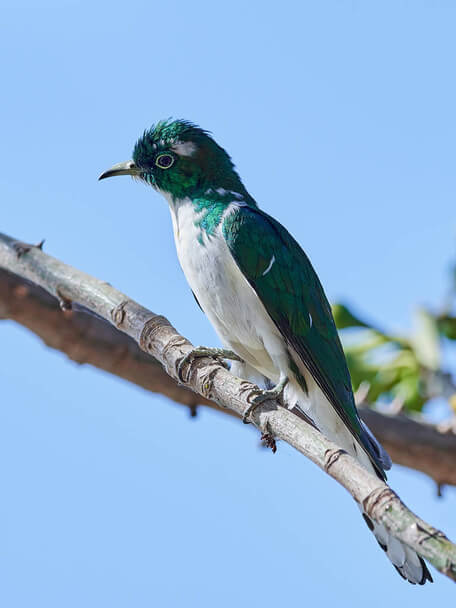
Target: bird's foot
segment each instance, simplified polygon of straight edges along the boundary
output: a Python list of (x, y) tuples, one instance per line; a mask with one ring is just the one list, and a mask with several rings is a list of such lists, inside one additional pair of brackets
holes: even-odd
[(233, 351), (221, 348), (213, 348), (201, 346), (198, 346), (185, 355), (179, 362), (177, 366), (177, 374), (180, 381), (185, 383), (188, 379), (188, 373), (184, 378), (184, 368), (190, 364), (192, 360), (197, 358), (208, 357), (216, 359), (221, 364), (228, 369), (228, 367), (224, 359), (234, 360), (242, 362), (242, 359)]
[(277, 446), (276, 441), (274, 437), (271, 432), (267, 431), (264, 431), (261, 436), (261, 440), (263, 444), (266, 448), (271, 448), (273, 455), (277, 450)]
[(12, 246), (16, 253), (18, 258), (27, 253), (33, 248), (36, 248), (42, 250), (45, 240), (43, 239), (42, 241), (35, 245), (27, 243), (20, 241), (13, 241)]
[(265, 401), (280, 398), (283, 393), (284, 389), (288, 382), (288, 377), (285, 377), (280, 380), (278, 384), (271, 389), (265, 390), (257, 388), (252, 390), (248, 398), (249, 406), (245, 410), (243, 414), (242, 420), (244, 424), (249, 424), (250, 422), (249, 418), (256, 408), (264, 403)]

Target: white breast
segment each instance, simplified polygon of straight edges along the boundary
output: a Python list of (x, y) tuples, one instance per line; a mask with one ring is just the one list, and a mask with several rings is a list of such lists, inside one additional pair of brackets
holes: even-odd
[[(190, 201), (182, 201), (178, 204), (171, 207), (175, 240), (179, 260), (186, 277), (201, 306), (224, 344), (236, 352), (258, 370), (273, 380), (278, 379), (280, 367), (284, 367), (285, 347), (283, 339), (273, 323), (255, 292), (239, 270), (227, 246), (221, 231), (222, 222), (210, 237), (196, 225), (199, 217)], [(233, 212), (234, 205), (225, 212)]]

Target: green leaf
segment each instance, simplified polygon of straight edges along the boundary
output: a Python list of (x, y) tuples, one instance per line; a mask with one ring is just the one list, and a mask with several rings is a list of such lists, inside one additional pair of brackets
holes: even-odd
[(451, 340), (456, 340), (456, 317), (453, 317), (445, 315), (438, 318), (437, 322), (438, 324), (438, 328), (441, 334), (445, 337)]
[(437, 321), (429, 312), (423, 309), (419, 309), (416, 314), (415, 319), (415, 330), (412, 336), (412, 342), (418, 361), (424, 366), (432, 370), (438, 370), (441, 362), (440, 336)]
[(332, 306), (332, 311), (335, 321), (336, 325), (339, 330), (351, 327), (360, 327), (369, 328), (370, 326), (363, 321), (358, 318), (350, 311), (348, 307), (339, 303)]

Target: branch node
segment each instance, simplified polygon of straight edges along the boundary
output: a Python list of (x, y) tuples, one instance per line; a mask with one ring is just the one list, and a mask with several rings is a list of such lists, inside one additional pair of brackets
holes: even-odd
[(362, 504), (364, 512), (376, 521), (380, 521), (381, 512), (391, 510), (394, 500), (400, 500), (399, 498), (393, 490), (387, 486), (380, 487), (375, 489), (364, 499)]
[(210, 399), (212, 394), (213, 386), (214, 379), (221, 366), (220, 364), (215, 363), (209, 366), (209, 370), (203, 374), (201, 381), (201, 392), (206, 398)]
[(67, 298), (62, 292), (61, 286), (57, 286), (55, 292), (56, 295), (58, 299), (60, 308), (63, 312), (70, 311), (72, 310), (72, 303), (71, 299)]
[(426, 528), (422, 526), (418, 521), (415, 525), (418, 532), (425, 534), (418, 540), (419, 544), (422, 544), (427, 541), (431, 539), (437, 539), (448, 540), (447, 536), (441, 531), (430, 526)]
[(25, 254), (29, 252), (32, 248), (36, 248), (42, 250), (45, 240), (46, 239), (42, 239), (37, 245), (27, 243), (20, 241), (13, 241), (12, 246), (16, 253), (18, 258), (22, 257)]
[(111, 316), (113, 322), (117, 328), (120, 328), (125, 318), (126, 313), (125, 308), (129, 301), (124, 300), (109, 312)]
[(155, 337), (154, 335), (164, 324), (169, 325), (169, 323), (167, 319), (161, 315), (156, 315), (152, 313), (152, 315), (144, 324), (141, 331), (138, 343), (141, 349), (146, 352), (150, 354), (152, 350)]
[(338, 461), (340, 457), (347, 454), (346, 450), (340, 449), (328, 449), (325, 453), (325, 461), (324, 466), (327, 473), (331, 467)]

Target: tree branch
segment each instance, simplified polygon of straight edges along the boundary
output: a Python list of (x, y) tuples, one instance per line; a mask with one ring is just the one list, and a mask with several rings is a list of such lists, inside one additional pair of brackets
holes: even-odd
[[(58, 300), (43, 289), (19, 276), (0, 268), (0, 318), (11, 319), (26, 327), (40, 337), (47, 346), (61, 351), (78, 364), (87, 363), (129, 381), (151, 392), (161, 393), (176, 402), (188, 406), (193, 416), (198, 405), (204, 405), (234, 416), (230, 410), (225, 409), (180, 385), (167, 374), (155, 359), (141, 350), (133, 339), (118, 330), (112, 325), (81, 306), (62, 311)], [(406, 416), (383, 414), (362, 406), (359, 413), (390, 454), (394, 462), (426, 473), (439, 485), (456, 485), (456, 434), (439, 432), (437, 426), (415, 421)]]
[(456, 485), (456, 434), (452, 432), (445, 433), (438, 430), (438, 425), (434, 425), (421, 421), (417, 421), (405, 415), (400, 414), (392, 415), (383, 414), (369, 407), (358, 407), (360, 415), (388, 452), (395, 463), (423, 472), (432, 478), (440, 487), (444, 485)]
[(0, 319), (7, 319), (15, 321), (39, 336), (48, 347), (61, 351), (78, 364), (88, 364), (120, 377), (149, 391), (159, 393), (181, 404), (188, 406), (192, 412), (199, 404), (221, 409), (214, 403), (205, 399), (179, 384), (166, 373), (160, 363), (150, 355), (142, 351), (133, 339), (84, 307), (75, 305), (72, 309), (62, 310), (57, 299), (40, 287), (21, 277), (0, 268)]
[[(386, 484), (368, 472), (355, 460), (311, 426), (273, 401), (267, 401), (252, 414), (252, 421), (259, 429), (287, 442), (339, 482), (366, 511), (369, 516), (381, 523), (393, 534), (428, 560), (441, 572), (456, 581), (456, 546), (447, 539), (445, 535), (420, 519), (409, 510)], [(0, 234), (0, 267), (41, 287), (59, 300), (63, 308), (69, 308), (72, 303), (76, 303), (102, 318), (134, 340), (142, 350), (151, 355), (163, 365), (168, 374), (177, 380), (177, 367), (181, 359), (192, 349), (192, 345), (173, 328), (167, 319), (148, 310), (107, 284), (60, 262), (36, 248), (22, 248), (19, 256), (15, 240)], [(249, 405), (248, 397), (254, 386), (235, 377), (211, 358), (195, 359), (188, 367), (188, 386), (203, 397), (241, 416)]]

